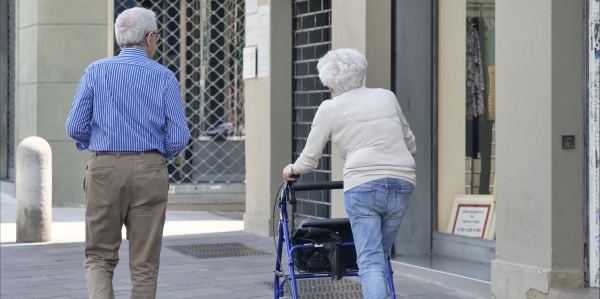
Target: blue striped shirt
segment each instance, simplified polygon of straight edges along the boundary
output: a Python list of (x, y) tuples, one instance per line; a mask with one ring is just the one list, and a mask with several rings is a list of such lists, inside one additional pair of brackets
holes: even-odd
[(184, 111), (178, 82), (173, 72), (148, 57), (144, 50), (133, 48), (124, 48), (118, 56), (100, 60), (93, 63), (85, 70), (78, 87), (66, 125), (67, 132), (76, 142), (76, 146), (79, 150), (132, 152), (158, 150), (168, 159), (174, 159), (183, 149), (191, 137)]

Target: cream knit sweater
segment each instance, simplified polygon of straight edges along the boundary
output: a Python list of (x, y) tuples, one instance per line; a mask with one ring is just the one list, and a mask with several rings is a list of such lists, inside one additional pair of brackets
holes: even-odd
[(316, 168), (322, 155), (322, 151), (330, 137), (339, 154), (345, 161), (343, 172), (344, 186), (345, 191), (364, 183), (381, 178), (398, 178), (406, 180), (416, 185), (415, 162), (411, 153), (416, 153), (416, 145), (414, 136), (394, 94), (390, 91), (382, 89), (362, 88), (351, 90), (322, 103), (316, 112), (305, 148), (293, 166), (294, 171), (302, 174), (307, 173)]

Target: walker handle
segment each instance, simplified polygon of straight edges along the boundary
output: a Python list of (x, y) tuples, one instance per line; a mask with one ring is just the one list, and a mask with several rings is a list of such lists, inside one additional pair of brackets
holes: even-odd
[(320, 182), (311, 182), (295, 183), (291, 184), (290, 188), (294, 191), (300, 191), (319, 190), (342, 189), (343, 189), (343, 181), (322, 181)]

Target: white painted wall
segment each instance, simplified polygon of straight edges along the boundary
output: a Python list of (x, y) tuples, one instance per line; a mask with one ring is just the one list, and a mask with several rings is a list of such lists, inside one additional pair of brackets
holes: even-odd
[(466, 118), (465, 105), (466, 91), (465, 87), (466, 77), (465, 69), (466, 63), (466, 31), (465, 27), (466, 13), (466, 0), (453, 0), (451, 1), (438, 1), (439, 8), (438, 13), (438, 90), (437, 95), (438, 111), (438, 169), (437, 226), (436, 231), (446, 232), (455, 196), (459, 194), (464, 194), (465, 187), (465, 148), (466, 138), (465, 134)]
[(64, 124), (69, 112), (78, 83), (85, 68), (93, 61), (106, 57), (108, 1), (86, 0), (57, 0), (53, 1), (16, 1), (17, 27), (15, 32), (17, 41), (16, 56), (17, 81), (15, 105), (17, 143), (30, 136), (39, 136), (47, 140), (52, 148), (53, 172), (53, 206), (72, 206), (83, 205), (82, 181), (85, 173), (85, 165), (90, 153), (77, 151), (74, 143), (66, 133)]
[(582, 287), (584, 283), (583, 228), (584, 178), (584, 142), (576, 142), (576, 149), (561, 149), (561, 135), (575, 135), (576, 140), (584, 140), (584, 91), (585, 81), (583, 63), (583, 1), (539, 0), (505, 0), (496, 2), (496, 97), (496, 112), (499, 116), (496, 126), (497, 218), (496, 258), (492, 263), (492, 298), (542, 298), (548, 295), (550, 287)]
[(292, 67), (292, 44), (291, 1), (272, 1), (260, 0), (259, 6), (268, 5), (270, 10), (270, 35), (269, 50), (270, 68), (269, 77), (250, 79), (245, 80), (246, 158), (246, 209), (244, 215), (244, 230), (267, 236), (273, 234), (274, 223), (277, 231), (278, 212), (273, 218), (273, 210), (277, 189), (283, 181), (282, 176), (282, 169), (291, 162), (292, 104)]

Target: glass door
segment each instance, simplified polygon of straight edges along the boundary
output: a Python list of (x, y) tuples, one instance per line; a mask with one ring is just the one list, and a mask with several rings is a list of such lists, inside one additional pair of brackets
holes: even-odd
[(496, 96), (495, 89), (495, 0), (466, 0), (452, 2), (438, 1), (438, 28), (437, 95), (438, 148), (437, 155), (438, 163), (436, 220), (433, 241), (433, 250), (437, 254), (489, 264), (494, 255), (495, 240), (495, 139), (494, 126), (496, 118), (495, 109)]

